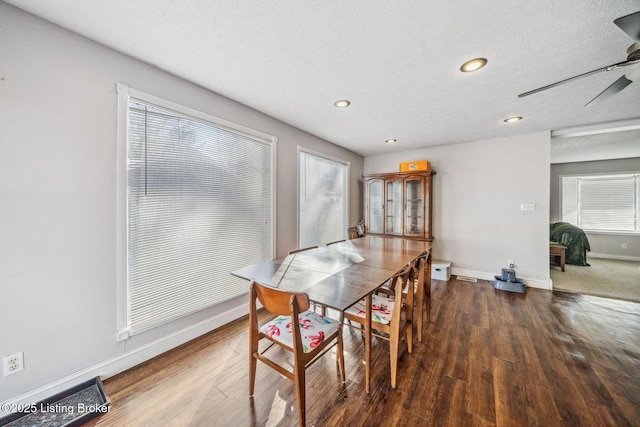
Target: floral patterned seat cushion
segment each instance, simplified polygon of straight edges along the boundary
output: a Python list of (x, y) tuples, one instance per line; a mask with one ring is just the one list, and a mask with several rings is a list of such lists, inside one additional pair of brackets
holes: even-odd
[[(395, 302), (395, 300), (385, 295), (378, 295), (374, 294), (372, 297), (372, 321), (384, 324), (388, 324), (391, 322), (391, 318)], [(366, 304), (364, 298), (357, 303), (348, 308), (345, 312), (364, 318), (366, 317)]]
[[(298, 317), (301, 333), (303, 352), (307, 354), (342, 327), (339, 322), (311, 311), (300, 313)], [(260, 332), (293, 349), (293, 336), (291, 326), (291, 316), (279, 316), (260, 327)]]

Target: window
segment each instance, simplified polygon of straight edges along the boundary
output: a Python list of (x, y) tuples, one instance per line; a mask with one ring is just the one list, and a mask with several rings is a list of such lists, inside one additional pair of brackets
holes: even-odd
[(348, 224), (348, 193), (347, 189), (350, 163), (336, 159), (299, 147), (299, 247), (306, 247), (325, 244), (332, 241), (346, 239)]
[(640, 209), (639, 205), (640, 193), (640, 174), (636, 173), (623, 174), (580, 176), (565, 176), (561, 178), (562, 186), (562, 220), (589, 231), (640, 233)]
[(260, 134), (186, 108), (119, 85), (120, 133), (120, 163), (121, 209), (125, 211), (121, 226), (121, 248), (124, 253), (121, 261), (122, 305), (119, 335), (121, 339), (213, 305), (223, 302), (248, 292), (248, 284), (244, 280), (230, 276), (232, 270), (273, 257), (273, 204), (274, 150), (275, 138)]

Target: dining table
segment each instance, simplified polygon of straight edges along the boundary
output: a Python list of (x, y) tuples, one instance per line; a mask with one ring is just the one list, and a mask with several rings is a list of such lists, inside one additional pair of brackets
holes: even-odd
[(360, 300), (365, 299), (366, 305), (365, 330), (365, 384), (366, 392), (370, 392), (371, 368), (371, 342), (372, 338), (371, 317), (371, 295), (401, 269), (425, 252), (431, 249), (432, 242), (389, 236), (366, 235), (358, 238), (290, 254), (284, 257), (269, 260), (246, 266), (231, 272), (232, 275), (279, 289), (306, 293), (312, 302), (342, 312)]

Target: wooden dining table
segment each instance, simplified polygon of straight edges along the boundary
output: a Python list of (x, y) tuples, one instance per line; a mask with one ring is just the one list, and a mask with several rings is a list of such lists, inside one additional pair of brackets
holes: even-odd
[(431, 247), (431, 242), (394, 237), (368, 235), (359, 238), (291, 254), (283, 258), (268, 260), (235, 270), (230, 274), (244, 279), (257, 282), (288, 291), (306, 292), (311, 301), (342, 312), (355, 303), (364, 298), (366, 302), (365, 335), (365, 388), (368, 393), (370, 389), (371, 365), (371, 294), (392, 276)]

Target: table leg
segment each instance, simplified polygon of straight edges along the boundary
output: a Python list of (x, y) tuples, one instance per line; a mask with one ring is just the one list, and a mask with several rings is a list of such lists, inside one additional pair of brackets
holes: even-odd
[(565, 250), (562, 250), (560, 254), (560, 258), (561, 270), (563, 272), (565, 272)]
[(372, 296), (370, 293), (366, 298), (365, 332), (365, 373), (366, 371), (365, 389), (368, 394), (370, 391), (371, 362), (371, 347), (372, 333), (371, 329), (372, 307)]

